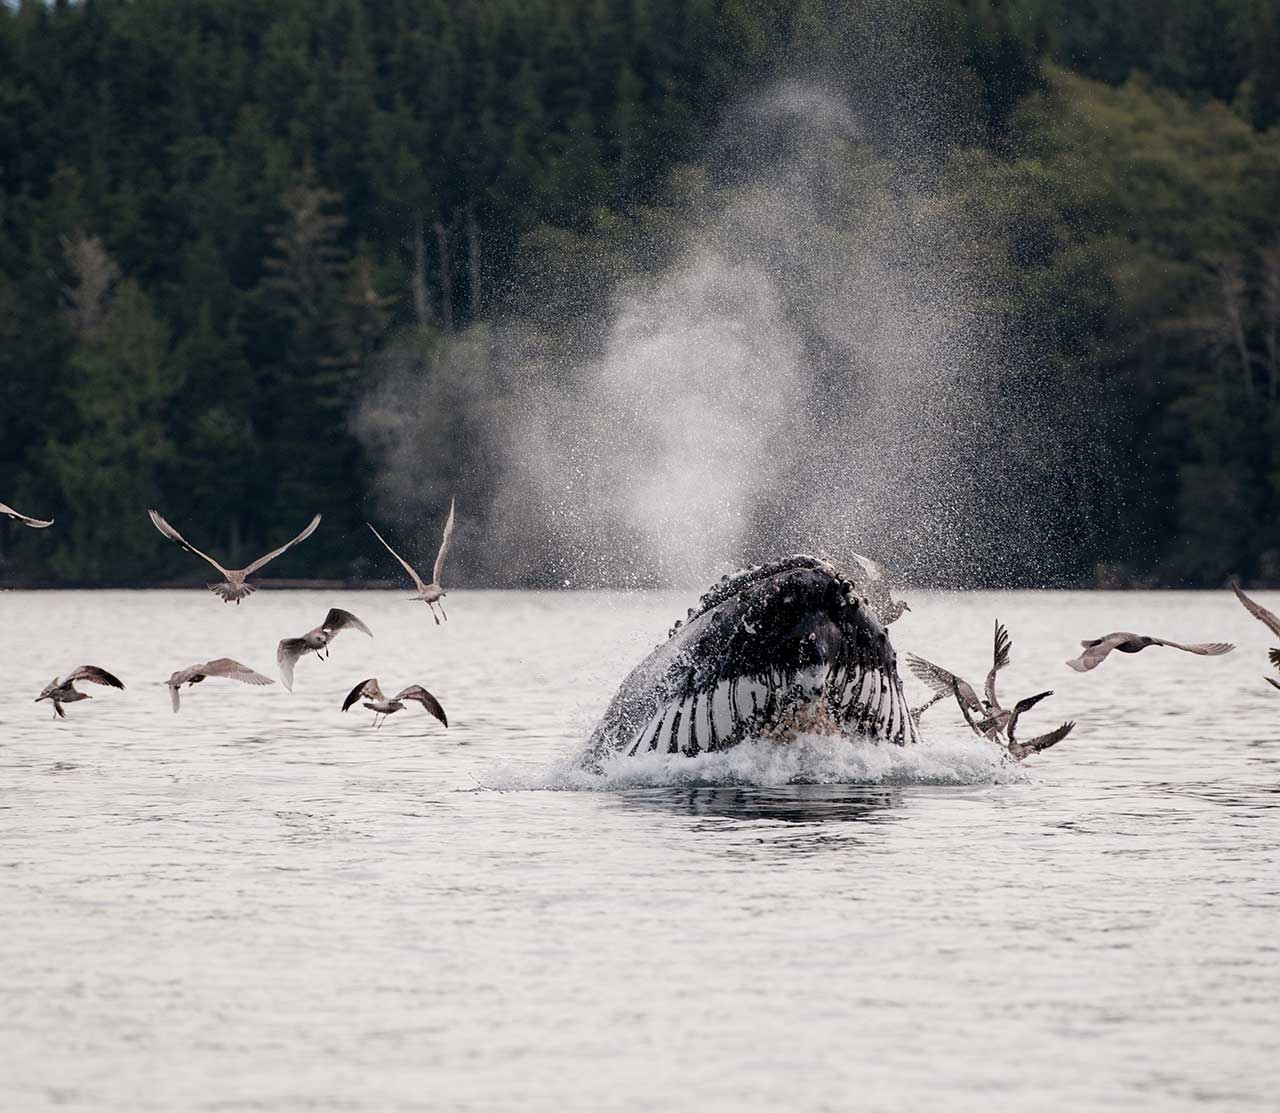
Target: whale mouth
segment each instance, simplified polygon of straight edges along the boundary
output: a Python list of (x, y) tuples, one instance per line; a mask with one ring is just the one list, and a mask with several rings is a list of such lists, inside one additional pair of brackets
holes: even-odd
[(593, 735), (589, 750), (601, 756), (610, 752), (635, 756), (652, 753), (695, 755), (730, 748), (753, 736), (785, 742), (799, 735), (856, 734), (901, 745), (919, 740), (896, 671), (896, 658), (883, 626), (849, 581), (831, 563), (802, 554), (726, 577), (706, 593), (684, 622), (674, 624), (667, 642), (657, 647), (625, 680)]

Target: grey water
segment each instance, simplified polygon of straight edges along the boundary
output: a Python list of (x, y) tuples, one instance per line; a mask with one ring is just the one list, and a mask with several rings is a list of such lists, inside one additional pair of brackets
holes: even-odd
[[(577, 772), (572, 758), (618, 681), (692, 601), (695, 593), (449, 593), (445, 625), (400, 593), (263, 591), (236, 608), (201, 592), (0, 593), (0, 1102), (6, 1110), (711, 1110), (1276, 1109), (1280, 1059), (1280, 693), (1263, 682), (1269, 635), (1226, 594), (917, 593), (893, 640), (979, 682), (996, 616), (1010, 625), (1015, 652), (1000, 689), (1009, 698), (1055, 689), (1027, 718), (1026, 735), (1074, 718), (1077, 731), (1056, 749), (1011, 768), (941, 705), (924, 717), (927, 745), (909, 751), (824, 739), (613, 767), (600, 779)], [(302, 659), (293, 693), (211, 680), (187, 691), (175, 716), (162, 682), (175, 668), (227, 654), (274, 676), (275, 641), (312, 627), (333, 604), (355, 611), (375, 634), (343, 633), (328, 660)], [(1155, 648), (1078, 677), (1063, 665), (1079, 638), (1120, 629), (1240, 646), (1216, 660)], [(387, 691), (421, 681), (449, 710), (448, 731), (413, 706), (375, 730), (368, 711), (339, 709), (351, 686), (376, 674)], [(84, 662), (118, 672), (127, 690), (96, 688), (59, 723), (34, 697), (53, 674)]]

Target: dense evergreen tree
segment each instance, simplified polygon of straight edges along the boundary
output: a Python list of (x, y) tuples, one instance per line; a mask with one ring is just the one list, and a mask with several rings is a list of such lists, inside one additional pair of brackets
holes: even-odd
[[(277, 523), (326, 513), (308, 565), (327, 576), (359, 571), (342, 540), (365, 516), (373, 476), (351, 414), (391, 361), (432, 360), (444, 334), (520, 314), (558, 332), (569, 351), (621, 277), (659, 265), (678, 236), (690, 198), (733, 183), (767, 152), (738, 150), (732, 108), (742, 95), (780, 78), (818, 78), (858, 111), (865, 146), (899, 170), (885, 191), (920, 191), (974, 235), (951, 259), (991, 293), (986, 311), (1026, 342), (1027, 366), (1067, 398), (1088, 393), (1118, 451), (1119, 486), (1059, 475), (1063, 514), (1090, 516), (1101, 562), (1122, 578), (1211, 583), (1231, 573), (1280, 579), (1280, 214), (1280, 14), (1273, 0), (913, 0), (905, 5), (759, 0), (112, 0), (55, 4), (26, 0), (0, 9), (0, 495), (63, 518), (54, 536), (0, 534), (0, 575), (102, 582), (184, 570), (181, 556), (147, 536), (146, 504), (198, 506), (204, 530), (232, 552), (261, 546)], [(478, 493), (491, 479), (478, 456), (467, 481)], [(1090, 559), (1069, 571), (1092, 578)]]

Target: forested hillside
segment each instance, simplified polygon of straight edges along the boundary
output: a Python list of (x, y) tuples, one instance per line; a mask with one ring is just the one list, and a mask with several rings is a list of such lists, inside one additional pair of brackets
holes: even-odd
[(909, 5), (713, 0), (90, 0), (0, 5), (0, 499), (59, 524), (39, 534), (0, 522), (0, 580), (94, 584), (199, 574), (146, 520), (155, 505), (194, 541), (237, 561), (293, 535), (319, 510), (326, 523), (306, 547), (280, 560), (279, 575), (351, 577), (391, 574), (361, 524), (379, 513), (425, 547), (455, 490), (467, 517), (458, 555), (468, 583), (557, 582), (553, 568), (486, 543), (486, 517), (502, 513), (501, 473), (443, 390), (434, 430), (456, 450), (411, 507), (378, 478), (386, 462), (361, 405), (408, 362), (423, 374), (516, 321), (536, 324), (542, 344), (588, 354), (617, 285), (667, 265), (691, 218), (692, 198), (734, 188), (733, 169), (768, 154), (733, 152), (735, 106), (776, 81), (814, 82), (857, 114), (860, 138), (839, 147), (848, 167), (873, 168), (879, 197), (911, 196), (925, 226), (954, 231), (937, 255), (983, 293), (974, 306), (1018, 346), (994, 395), (1013, 399), (1072, 383), (1051, 503), (1061, 508), (1051, 557), (1026, 552), (979, 581), (1217, 584), (1229, 576), (1280, 581), (1280, 10), (1273, 0), (921, 0)]

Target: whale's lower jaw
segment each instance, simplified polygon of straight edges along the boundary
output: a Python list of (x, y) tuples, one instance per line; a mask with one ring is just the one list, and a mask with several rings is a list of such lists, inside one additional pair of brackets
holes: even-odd
[(784, 742), (803, 734), (861, 736), (902, 745), (919, 740), (899, 683), (878, 669), (818, 666), (796, 672), (776, 671), (724, 680), (709, 690), (693, 693), (682, 700), (663, 703), (631, 738), (615, 739), (612, 748), (630, 756), (653, 752), (689, 756), (731, 748), (752, 737)]

